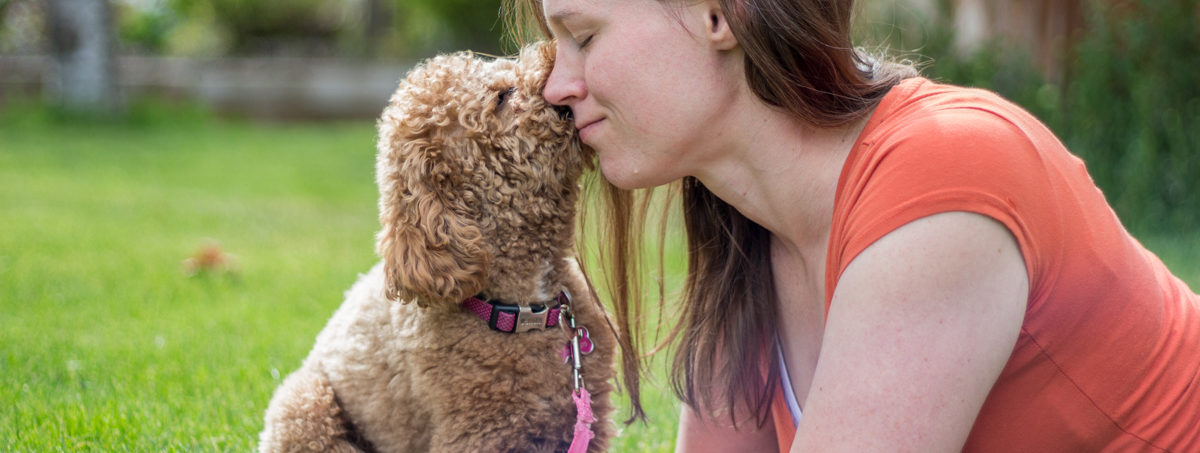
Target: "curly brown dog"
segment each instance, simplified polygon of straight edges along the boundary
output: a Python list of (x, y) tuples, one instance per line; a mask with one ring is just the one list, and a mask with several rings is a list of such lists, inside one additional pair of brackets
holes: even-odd
[(615, 338), (602, 310), (573, 258), (576, 208), (581, 173), (591, 158), (580, 145), (569, 117), (544, 101), (540, 94), (553, 61), (553, 46), (526, 47), (517, 59), (489, 59), (466, 53), (435, 57), (409, 72), (380, 118), (377, 169), (382, 227), (376, 248), (383, 261), (357, 281), (320, 335), (300, 369), (287, 377), (271, 399), (260, 438), (260, 451), (499, 452), (566, 452), (574, 437), (577, 412), (573, 399), (574, 369), (568, 346), (573, 335), (562, 324), (570, 321), (587, 328), (595, 351), (582, 356), (583, 384), (591, 393), (596, 419), (589, 451), (604, 451), (615, 429), (610, 420)]

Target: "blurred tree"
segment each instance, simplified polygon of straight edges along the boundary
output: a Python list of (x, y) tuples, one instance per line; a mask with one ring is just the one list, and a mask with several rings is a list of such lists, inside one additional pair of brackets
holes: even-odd
[(364, 54), (369, 57), (374, 57), (380, 55), (380, 42), (385, 36), (392, 19), (392, 10), (386, 4), (385, 0), (365, 0), (365, 5), (363, 9), (362, 25), (362, 34)]
[(401, 44), (404, 53), (414, 56), (428, 56), (435, 53), (469, 49), (478, 52), (493, 54), (500, 54), (505, 50), (501, 47), (502, 25), (500, 21), (500, 0), (390, 0), (396, 9), (395, 26), (398, 33), (396, 38)]
[(1137, 230), (1194, 231), (1200, 228), (1200, 122), (1200, 37), (1200, 0), (1146, 0), (1092, 1), (1088, 9), (1089, 33), (1081, 39), (1071, 67), (1071, 80), (1065, 87), (1059, 129), (1066, 142), (1086, 160), (1090, 171), (1126, 224)]
[(163, 2), (150, 2), (135, 0), (114, 0), (112, 4), (114, 9), (116, 32), (119, 53), (131, 52), (140, 53), (162, 53), (166, 47), (166, 39), (172, 29), (178, 26), (178, 19), (170, 8)]
[(114, 53), (112, 10), (107, 0), (49, 0), (46, 5), (47, 11), (47, 29), (53, 61), (52, 70), (48, 72), (45, 88), (52, 102), (67, 111), (111, 115), (121, 110)]
[(0, 0), (0, 54), (31, 54), (39, 52), (43, 47), (42, 42), (45, 36), (43, 22), (42, 6), (40, 1), (30, 0)]
[(273, 54), (402, 58), (423, 58), (436, 53), (468, 49), (479, 52), (497, 54), (507, 50), (501, 46), (502, 27), (499, 18), (500, 0), (118, 0), (120, 33), (125, 49), (187, 55), (216, 55), (229, 53), (247, 55)]
[[(187, 16), (198, 14), (211, 14), (219, 26), (229, 33), (230, 51), (240, 54), (326, 54), (336, 51), (339, 32), (345, 28), (351, 2), (342, 0), (171, 0), (173, 8)], [(357, 24), (356, 17), (349, 22)]]

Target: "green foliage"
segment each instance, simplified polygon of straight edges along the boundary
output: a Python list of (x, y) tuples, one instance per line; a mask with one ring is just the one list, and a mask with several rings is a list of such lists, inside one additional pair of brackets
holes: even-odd
[(114, 3), (113, 7), (117, 18), (116, 33), (119, 40), (125, 47), (136, 49), (143, 52), (162, 52), (166, 46), (166, 39), (171, 29), (176, 26), (176, 17), (167, 9), (162, 7), (143, 10), (135, 9), (124, 3)]
[(1139, 0), (1124, 3), (1122, 8), (1106, 7), (1096, 2), (1090, 11), (1091, 32), (1080, 41), (1063, 99), (1061, 121), (1057, 126), (1066, 143), (1086, 160), (1090, 171), (1123, 219), (1136, 229), (1194, 229), (1200, 225), (1200, 142), (1200, 75), (1195, 70), (1200, 64), (1200, 8), (1196, 0)]
[(250, 54), (337, 55), (403, 58), (421, 58), (440, 52), (469, 49), (497, 55), (501, 50), (500, 0), (166, 0), (161, 2), (118, 2), (119, 35), (126, 47), (146, 52), (191, 55)]
[(428, 55), (439, 52), (469, 49), (483, 53), (500, 54), (502, 49), (500, 45), (503, 28), (500, 18), (500, 0), (410, 0), (395, 3), (397, 13), (396, 24), (402, 38), (409, 42), (418, 55)]
[(228, 34), (230, 50), (236, 53), (276, 53), (280, 52), (297, 53), (328, 53), (335, 48), (341, 35), (353, 33), (353, 26), (359, 23), (353, 3), (343, 0), (170, 0), (171, 9), (183, 17), (211, 21), (211, 26)]

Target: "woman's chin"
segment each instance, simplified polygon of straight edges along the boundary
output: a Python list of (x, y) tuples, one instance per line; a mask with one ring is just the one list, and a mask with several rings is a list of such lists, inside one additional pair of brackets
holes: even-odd
[(635, 183), (634, 179), (630, 177), (628, 169), (613, 161), (612, 157), (605, 159), (605, 153), (597, 151), (598, 155), (599, 166), (601, 173), (607, 182), (618, 188), (626, 190), (631, 190), (639, 188)]
[(596, 146), (597, 163), (601, 173), (606, 180), (615, 187), (626, 190), (650, 188), (669, 183), (683, 176), (682, 169), (678, 163), (646, 159), (647, 155), (656, 155), (644, 149), (614, 149), (610, 147), (601, 148)]
[(632, 169), (618, 165), (605, 165), (604, 159), (600, 159), (600, 165), (601, 173), (608, 182), (614, 186), (624, 190), (631, 190), (649, 188), (663, 184), (666, 182), (647, 177), (652, 175), (645, 174), (637, 169)]

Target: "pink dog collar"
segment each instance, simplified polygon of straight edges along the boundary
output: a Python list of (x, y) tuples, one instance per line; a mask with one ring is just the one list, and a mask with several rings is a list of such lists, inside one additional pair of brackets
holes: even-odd
[(541, 305), (519, 306), (484, 299), (478, 296), (471, 297), (462, 302), (462, 307), (486, 321), (491, 329), (507, 333), (516, 333), (558, 326), (562, 304), (569, 303), (569, 296), (564, 292), (560, 292), (555, 299)]

